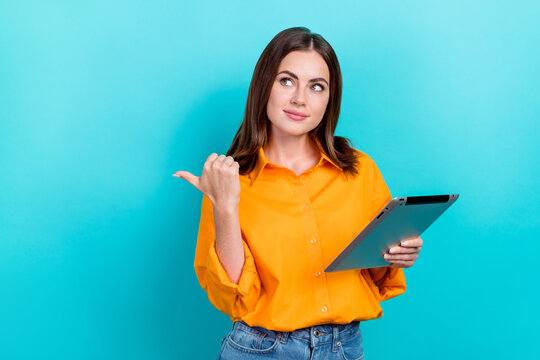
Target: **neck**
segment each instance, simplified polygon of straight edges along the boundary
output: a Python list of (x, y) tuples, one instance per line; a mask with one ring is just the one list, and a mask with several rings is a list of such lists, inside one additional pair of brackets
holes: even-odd
[(320, 156), (320, 152), (316, 144), (313, 143), (307, 134), (300, 136), (294, 136), (280, 137), (270, 136), (268, 142), (263, 147), (265, 155), (268, 161), (279, 165), (286, 166), (312, 158), (317, 158)]

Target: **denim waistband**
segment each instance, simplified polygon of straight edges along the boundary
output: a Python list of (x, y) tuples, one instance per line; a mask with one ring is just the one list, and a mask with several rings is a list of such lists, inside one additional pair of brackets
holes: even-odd
[(243, 321), (238, 321), (233, 324), (233, 327), (237, 327), (247, 331), (251, 329), (255, 329), (255, 331), (263, 332), (269, 335), (278, 337), (282, 343), (286, 343), (289, 336), (309, 342), (314, 346), (324, 343), (334, 343), (334, 347), (340, 341), (356, 334), (359, 330), (360, 321), (356, 321), (346, 324), (324, 324), (307, 327), (288, 332), (270, 330), (265, 328), (257, 327), (252, 327)]

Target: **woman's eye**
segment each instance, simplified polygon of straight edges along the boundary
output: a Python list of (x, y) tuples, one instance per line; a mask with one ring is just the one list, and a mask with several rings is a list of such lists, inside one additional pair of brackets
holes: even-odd
[[(312, 87), (315, 91), (320, 92), (324, 90), (324, 88), (322, 85), (318, 84), (314, 84)], [(292, 80), (289, 78), (283, 78), (279, 80), (282, 85), (288, 86), (287, 82), (291, 82), (292, 85)]]
[(282, 78), (280, 81), (281, 84), (284, 85), (285, 85), (284, 82), (289, 81), (291, 81), (291, 79), (287, 78)]

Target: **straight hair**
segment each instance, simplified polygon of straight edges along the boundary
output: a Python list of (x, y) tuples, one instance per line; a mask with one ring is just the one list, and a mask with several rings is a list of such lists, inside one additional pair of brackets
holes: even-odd
[(314, 145), (318, 139), (325, 154), (342, 169), (346, 176), (358, 174), (357, 150), (351, 147), (349, 138), (334, 135), (339, 116), (342, 90), (342, 78), (338, 59), (331, 45), (320, 35), (312, 32), (307, 27), (292, 27), (282, 31), (273, 38), (263, 51), (255, 67), (249, 88), (243, 121), (236, 133), (231, 146), (227, 152), (227, 156), (232, 156), (239, 164), (239, 174), (245, 175), (251, 172), (256, 164), (259, 148), (267, 143), (270, 123), (267, 114), (266, 107), (274, 81), (282, 59), (292, 51), (315, 50), (322, 56), (328, 66), (330, 75), (329, 98), (326, 110), (320, 123), (307, 134)]

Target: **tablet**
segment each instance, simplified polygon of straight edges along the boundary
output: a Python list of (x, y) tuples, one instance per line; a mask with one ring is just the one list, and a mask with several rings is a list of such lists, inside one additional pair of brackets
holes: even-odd
[(387, 266), (391, 264), (384, 259), (384, 254), (389, 248), (398, 244), (403, 240), (407, 238), (420, 236), (437, 218), (457, 200), (459, 194), (451, 194), (449, 195), (417, 196), (393, 198), (382, 210), (333, 261), (324, 271), (331, 272)]

